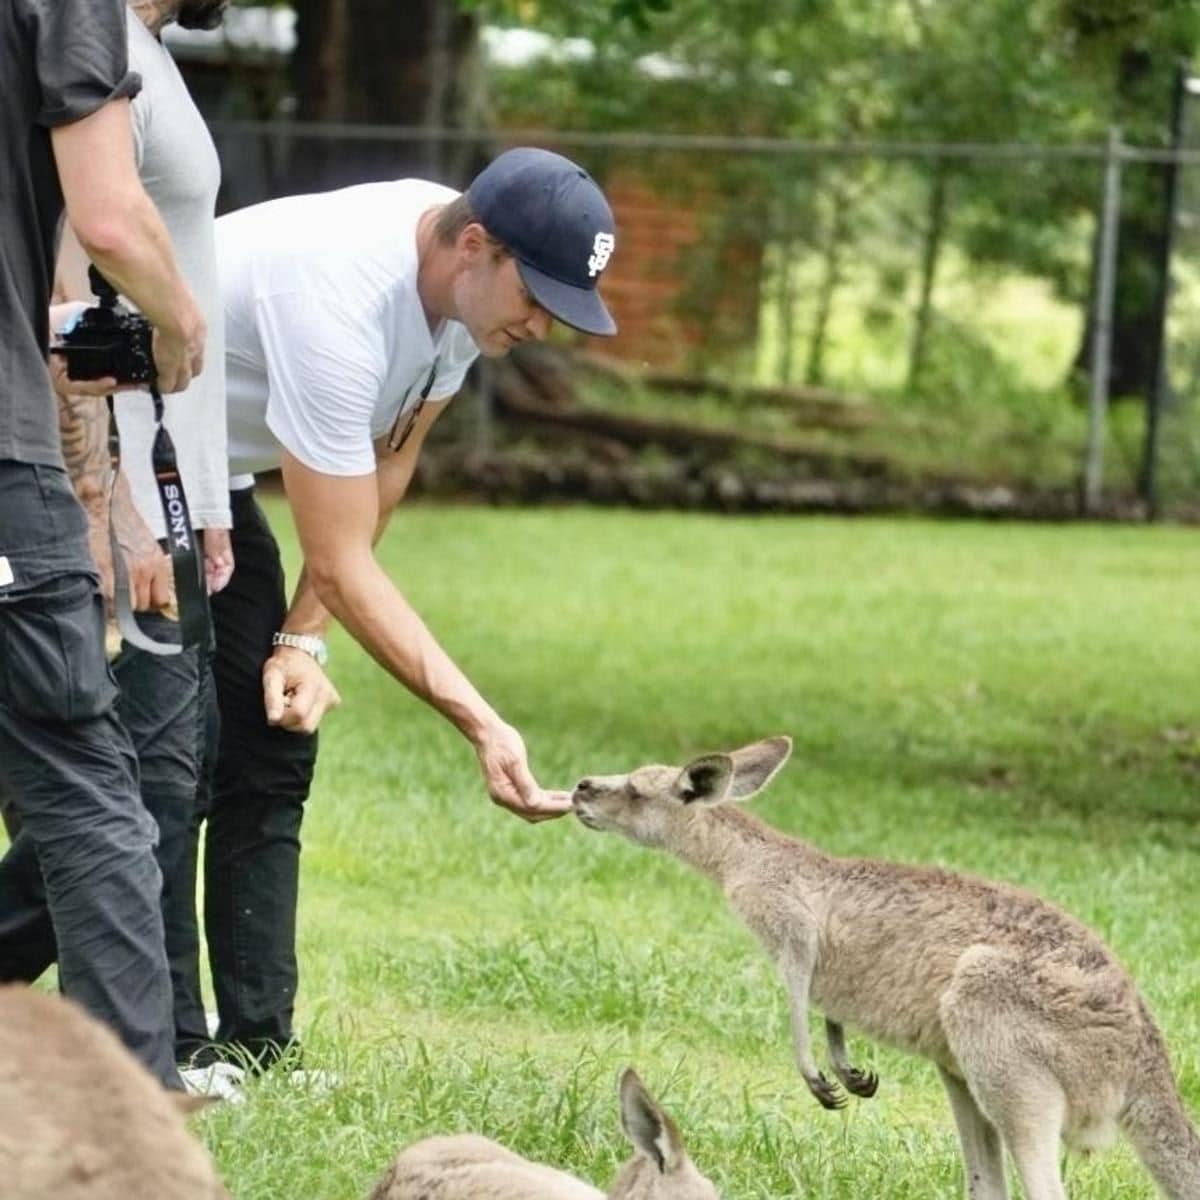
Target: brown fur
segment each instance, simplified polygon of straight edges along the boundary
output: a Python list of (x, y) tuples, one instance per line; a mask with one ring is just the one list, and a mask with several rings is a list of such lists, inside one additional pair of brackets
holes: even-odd
[[(372, 1193), (371, 1200), (604, 1200), (605, 1193), (569, 1174), (525, 1159), (488, 1138), (467, 1134), (425, 1139), (401, 1151)], [(623, 1128), (638, 1152), (621, 1170), (608, 1194), (609, 1200), (719, 1200), (716, 1189), (691, 1163), (674, 1122), (653, 1100), (631, 1068), (623, 1073), (619, 1089)]]
[(6, 1200), (230, 1200), (206, 1151), (185, 1127), (184, 1114), (205, 1102), (167, 1093), (108, 1030), (67, 1000), (21, 987), (4, 987), (0, 989), (0, 1192)]
[(970, 1200), (1007, 1200), (1002, 1145), (1011, 1154), (1029, 1200), (1066, 1200), (1058, 1165), (1060, 1140), (1075, 1148), (1098, 1149), (1122, 1128), (1169, 1200), (1200, 1200), (1200, 1141), (1178, 1095), (1160, 1033), (1130, 978), (1095, 934), (1067, 913), (1018, 888), (947, 871), (865, 859), (840, 859), (783, 834), (723, 800), (745, 799), (764, 787), (790, 756), (791, 740), (777, 736), (728, 754), (706, 755), (681, 768), (649, 766), (624, 775), (584, 779), (573, 793), (576, 813), (585, 825), (668, 851), (713, 878), (777, 964), (789, 991), (796, 1062), (811, 1092), (827, 1108), (844, 1106), (846, 1094), (820, 1072), (811, 1053), (808, 1006), (823, 1012), (833, 1071), (844, 1088), (864, 1097), (874, 1095), (878, 1079), (852, 1066), (845, 1051), (843, 1024), (934, 1061), (940, 1071), (958, 1125)]

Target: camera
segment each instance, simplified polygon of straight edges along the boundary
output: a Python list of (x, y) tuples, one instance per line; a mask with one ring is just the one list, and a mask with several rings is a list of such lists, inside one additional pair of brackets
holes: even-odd
[(68, 378), (81, 381), (113, 377), (120, 383), (152, 383), (156, 376), (152, 345), (152, 326), (146, 318), (120, 303), (116, 291), (94, 266), (90, 266), (88, 274), (91, 288), (100, 303), (84, 310), (74, 324), (60, 335), (60, 342), (50, 349), (65, 358)]

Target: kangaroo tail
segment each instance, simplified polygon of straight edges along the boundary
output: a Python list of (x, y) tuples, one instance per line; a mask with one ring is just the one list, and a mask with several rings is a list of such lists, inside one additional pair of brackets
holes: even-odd
[(1168, 1200), (1200, 1200), (1200, 1137), (1185, 1108), (1178, 1092), (1162, 1037), (1151, 1021), (1142, 1058), (1143, 1068), (1131, 1083), (1128, 1101), (1119, 1119), (1122, 1127), (1142, 1162)]

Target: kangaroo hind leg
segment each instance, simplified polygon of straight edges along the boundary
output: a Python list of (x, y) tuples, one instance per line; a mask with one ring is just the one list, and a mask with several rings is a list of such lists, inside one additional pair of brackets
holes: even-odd
[(1030, 969), (1016, 954), (981, 944), (964, 952), (939, 1006), (942, 1027), (951, 1053), (977, 1110), (997, 1131), (1023, 1185), (1025, 1200), (1066, 1200), (1059, 1163), (1068, 1102), (1062, 1084), (1047, 1067), (1047, 1048), (1055, 1038), (1030, 986)]
[(1012, 1160), (1023, 1187), (1025, 1200), (1067, 1200), (1059, 1166), (1067, 1105), (1065, 1095), (1058, 1081), (1047, 1073), (1034, 1058), (1015, 1057), (1004, 1063), (991, 1058), (987, 1063), (958, 1061), (967, 1079), (967, 1087), (981, 1114), (997, 1131)]
[(965, 1173), (967, 1200), (1009, 1200), (1004, 1168), (1003, 1147), (998, 1131), (982, 1113), (965, 1084), (939, 1066), (939, 1073), (948, 1096), (958, 1132)]

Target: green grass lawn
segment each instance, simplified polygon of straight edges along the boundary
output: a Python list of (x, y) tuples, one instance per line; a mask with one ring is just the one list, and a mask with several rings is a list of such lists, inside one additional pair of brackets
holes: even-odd
[[(1017, 882), (1059, 902), (1098, 929), (1133, 972), (1164, 1028), (1190, 1109), (1200, 1115), (1200, 716), (1198, 712), (1200, 541), (1176, 528), (1050, 527), (884, 520), (742, 519), (582, 510), (526, 511), (413, 505), (397, 517), (380, 550), (386, 567), (479, 688), (525, 735), (535, 772), (547, 787), (785, 732), (795, 737), (794, 759), (755, 809), (774, 824), (836, 852), (942, 864)], [(337, 632), (331, 669), (345, 703), (327, 722), (303, 855), (300, 1022), (311, 1064), (339, 1072), (343, 1086), (318, 1097), (267, 1077), (242, 1107), (217, 1110), (197, 1124), (240, 1200), (281, 1197), (360, 1198), (400, 1145), (433, 1131), (477, 1130), (606, 1185), (627, 1149), (617, 1127), (615, 1088), (619, 1068), (632, 1062), (680, 1123), (694, 1157), (730, 1198), (958, 1196), (959, 1168), (951, 1119), (932, 1066), (852, 1037), (852, 1054), (883, 1077), (877, 1098), (829, 1114), (810, 1097), (792, 1066), (784, 994), (768, 962), (710, 884), (674, 862), (567, 820), (530, 828), (487, 802), (468, 745)], [(1136, 1200), (1155, 1193), (1124, 1149), (1067, 1169), (1073, 1197)]]

